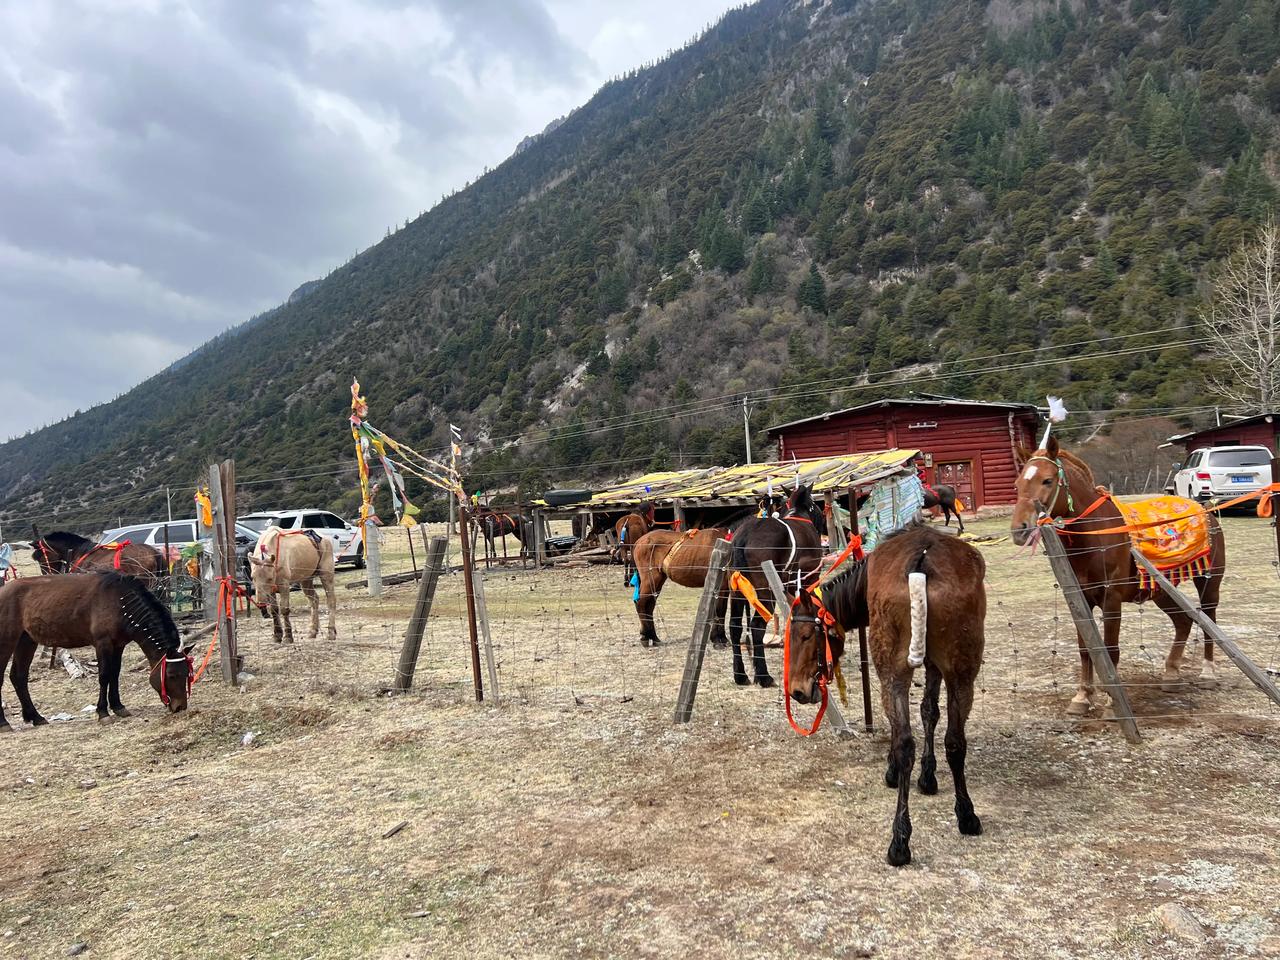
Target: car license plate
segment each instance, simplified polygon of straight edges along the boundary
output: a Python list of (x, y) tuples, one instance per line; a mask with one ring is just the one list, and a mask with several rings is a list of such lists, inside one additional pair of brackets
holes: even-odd
[(1255, 481), (1255, 477), (1252, 475), (1231, 475), (1231, 483), (1250, 483)]

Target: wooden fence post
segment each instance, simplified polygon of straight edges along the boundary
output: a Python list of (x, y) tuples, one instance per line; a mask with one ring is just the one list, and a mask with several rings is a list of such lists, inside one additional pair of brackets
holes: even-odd
[[(1271, 522), (1275, 532), (1277, 562), (1280, 563), (1280, 491), (1270, 494), (1271, 515)], [(1271, 483), (1280, 483), (1280, 457), (1272, 457), (1271, 462)]]
[(394, 682), (394, 689), (399, 692), (406, 692), (411, 688), (419, 656), (422, 639), (442, 569), (448, 541), (448, 536), (438, 536), (431, 539), (428, 545), (414, 609), (407, 627)]
[(1079, 633), (1084, 640), (1092, 662), (1105, 690), (1112, 698), (1114, 711), (1123, 735), (1131, 742), (1139, 742), (1141, 738), (1126, 692), (1119, 680), (1117, 672), (1100, 634), (1090, 606), (1084, 596), (1057, 531), (1051, 524), (1041, 526), (1044, 550)]
[[(781, 626), (785, 632), (787, 619), (789, 619), (791, 608), (786, 599), (786, 591), (776, 567), (771, 560), (764, 560), (760, 567), (765, 575), (776, 602), (784, 610)], [(829, 694), (828, 699), (827, 712), (831, 719), (832, 726), (839, 737), (850, 737), (854, 735), (854, 731), (850, 728), (839, 707), (837, 695)], [(783, 697), (790, 696), (787, 691), (782, 690)]]
[(709, 641), (717, 606), (718, 597), (724, 585), (724, 576), (732, 548), (727, 540), (717, 540), (708, 563), (708, 569), (689, 644), (674, 716), (674, 723), (686, 723), (690, 721), (697, 692), (706, 646)]
[(484, 698), (480, 664), (473, 575), (475, 569), (474, 558), (471, 548), (471, 512), (469, 507), (458, 504), (464, 584), (466, 600), (474, 694), (477, 702), (482, 702)]
[(383, 588), (380, 549), (380, 530), (371, 518), (364, 523), (364, 534), (365, 556), (367, 572), (367, 590), (370, 597), (378, 598), (382, 596)]
[[(864, 713), (864, 728), (867, 733), (873, 732), (873, 717), (870, 684), (870, 666), (866, 629), (860, 626), (857, 630), (858, 636), (861, 683)], [(860, 536), (856, 487), (850, 487), (848, 495), (849, 501), (851, 533), (855, 538)]]
[(496, 705), (499, 701), (499, 691), (490, 626), (484, 589), (483, 576), (477, 567), (472, 572), (475, 603), (478, 624), (483, 642), (490, 697)]
[(1218, 624), (1205, 615), (1191, 599), (1170, 582), (1152, 563), (1135, 548), (1131, 548), (1135, 561), (1144, 568), (1153, 581), (1204, 631), (1260, 690), (1276, 703), (1280, 705), (1280, 691), (1266, 673), (1256, 665), (1222, 629)]
[(244, 666), (238, 652), (235, 631), (234, 601), (229, 617), (224, 606), (220, 601), (221, 583), (224, 578), (236, 579), (235, 522), (235, 469), (233, 460), (229, 459), (209, 467), (210, 492), (214, 519), (212, 534), (213, 560), (213, 582), (211, 586), (215, 620), (218, 628), (221, 670), (225, 681), (234, 684), (237, 676)]

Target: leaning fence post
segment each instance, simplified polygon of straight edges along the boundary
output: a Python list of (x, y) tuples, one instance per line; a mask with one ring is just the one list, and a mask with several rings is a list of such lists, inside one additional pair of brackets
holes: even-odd
[[(776, 567), (771, 560), (765, 560), (760, 566), (768, 581), (776, 603), (781, 606), (784, 612), (781, 627), (785, 631), (787, 625), (785, 620), (790, 618), (791, 608), (786, 599), (786, 592)], [(849, 726), (842, 713), (837, 702), (838, 697), (828, 696), (827, 711), (831, 718), (832, 726), (839, 737), (850, 737), (855, 735), (855, 731)], [(783, 690), (783, 697), (789, 696), (789, 691)]]
[(499, 703), (499, 697), (496, 668), (490, 626), (484, 589), (484, 581), (480, 568), (474, 568), (472, 573), (477, 622), (480, 630), (486, 664), (486, 671), (490, 686), (489, 692), (494, 703)]
[(1141, 738), (1127, 695), (1120, 681), (1114, 664), (1098, 630), (1091, 608), (1086, 600), (1057, 531), (1050, 523), (1041, 527), (1044, 550), (1079, 633), (1083, 639), (1094, 667), (1098, 673), (1104, 688), (1112, 698), (1114, 711), (1123, 735), (1131, 742), (1139, 742)]
[(394, 682), (394, 690), (404, 693), (410, 689), (416, 669), (423, 635), (433, 601), (444, 560), (448, 537), (438, 536), (430, 539), (413, 612), (407, 627)]
[(718, 540), (712, 551), (688, 649), (674, 716), (674, 723), (687, 723), (691, 718), (703, 661), (717, 609), (717, 602), (724, 585), (724, 573), (732, 547), (727, 540)]

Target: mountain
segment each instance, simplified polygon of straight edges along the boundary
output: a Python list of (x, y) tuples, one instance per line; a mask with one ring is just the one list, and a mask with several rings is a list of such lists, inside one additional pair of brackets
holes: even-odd
[(1189, 417), (1205, 404), (1197, 315), (1213, 266), (1277, 204), (1280, 0), (989, 1), (919, 0), (763, 0), (735, 11), (664, 61), (618, 78), (498, 167), (279, 307), (224, 335), (116, 400), (0, 446), (0, 507), (7, 528), (31, 518), (89, 528), (107, 519), (156, 514), (165, 484), (187, 491), (213, 458), (237, 457), (243, 507), (306, 503), (350, 510), (356, 495), (346, 415), (353, 375), (369, 394), (372, 422), (423, 451), (445, 449), (448, 422), (459, 424), (473, 446), (468, 486), (537, 488), (676, 462), (732, 462), (743, 457), (741, 397), (753, 396), (752, 426), (916, 388), (963, 396), (1033, 400), (1055, 391), (1075, 409)]

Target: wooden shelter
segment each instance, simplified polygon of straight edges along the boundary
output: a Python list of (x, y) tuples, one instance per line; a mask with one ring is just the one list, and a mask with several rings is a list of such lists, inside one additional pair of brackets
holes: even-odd
[(1171, 437), (1165, 445), (1179, 445), (1188, 453), (1201, 447), (1230, 446), (1264, 446), (1269, 448), (1274, 455), (1280, 455), (1280, 410), (1243, 418), (1238, 418), (1201, 430)]
[(1034, 448), (1040, 417), (1038, 408), (1032, 404), (976, 401), (924, 394), (910, 398), (881, 400), (769, 427), (767, 433), (777, 441), (779, 459), (840, 455), (897, 447), (921, 450), (925, 482), (931, 485), (949, 484), (969, 509), (1012, 504), (1016, 498), (1014, 487), (1017, 471), (1015, 448), (1019, 443)]

